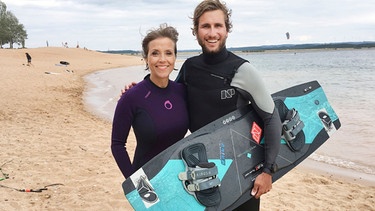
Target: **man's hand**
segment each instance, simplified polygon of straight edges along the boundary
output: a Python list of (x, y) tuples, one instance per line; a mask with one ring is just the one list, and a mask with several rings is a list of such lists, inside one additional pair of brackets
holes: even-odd
[(251, 195), (255, 197), (256, 199), (260, 198), (261, 195), (268, 192), (272, 189), (272, 177), (271, 175), (264, 172), (257, 176), (254, 182), (254, 186), (251, 192)]
[(125, 86), (125, 88), (121, 90), (121, 94), (123, 94), (138, 83), (134, 82), (131, 82), (131, 84)]
[(120, 99), (123, 94), (127, 91), (133, 87), (138, 83), (134, 82), (131, 82), (131, 84), (125, 86), (124, 89), (121, 89), (121, 94), (120, 92), (119, 99)]

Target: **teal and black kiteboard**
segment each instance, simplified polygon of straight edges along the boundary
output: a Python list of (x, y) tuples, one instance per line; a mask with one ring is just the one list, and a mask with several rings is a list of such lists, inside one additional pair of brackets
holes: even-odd
[[(148, 162), (130, 177), (124, 181), (122, 185), (126, 198), (135, 210), (231, 210), (251, 198), (250, 193), (255, 177), (261, 173), (264, 160), (263, 133), (263, 123), (254, 110), (248, 105), (224, 116), (205, 126), (176, 143)], [(273, 181), (276, 181), (296, 166), (322, 145), (334, 132), (340, 128), (341, 124), (337, 115), (329, 103), (321, 86), (317, 81), (311, 81), (278, 92), (272, 95), (283, 123), (283, 133), (280, 139), (281, 147), (274, 167)]]

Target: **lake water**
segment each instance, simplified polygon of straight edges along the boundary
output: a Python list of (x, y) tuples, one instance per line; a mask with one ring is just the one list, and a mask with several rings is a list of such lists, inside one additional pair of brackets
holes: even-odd
[[(309, 168), (316, 168), (328, 172), (337, 173), (357, 179), (375, 183), (375, 131), (374, 127), (375, 121), (375, 49), (359, 49), (357, 50), (330, 50), (296, 51), (245, 53), (238, 54), (252, 63), (263, 77), (271, 93), (302, 83), (314, 80), (318, 80), (325, 92), (329, 101), (339, 116), (342, 126), (328, 141), (309, 157), (308, 161), (301, 163)], [(111, 121), (120, 91), (125, 85), (133, 81), (140, 81), (148, 72), (144, 70), (144, 66), (134, 66), (136, 67), (120, 68), (97, 72), (89, 75), (85, 78), (88, 83), (84, 98), (88, 109), (101, 117)], [(192, 55), (179, 55), (181, 61)], [(171, 79), (175, 78), (178, 72), (176, 71), (171, 75)], [(180, 67), (181, 62), (175, 66)]]

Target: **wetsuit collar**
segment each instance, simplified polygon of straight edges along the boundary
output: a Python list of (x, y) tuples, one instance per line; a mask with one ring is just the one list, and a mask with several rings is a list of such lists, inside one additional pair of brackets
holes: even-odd
[(158, 86), (153, 82), (152, 82), (150, 78), (150, 74), (149, 74), (145, 76), (144, 79), (145, 80), (149, 82), (152, 86), (156, 87), (156, 89), (160, 90), (164, 90), (168, 88), (170, 84), (170, 81), (169, 81), (167, 86), (164, 88), (162, 88)]
[(228, 55), (228, 52), (225, 46), (222, 50), (216, 53), (203, 53), (203, 59), (205, 63), (210, 64), (215, 64), (220, 63), (220, 62), (225, 60), (226, 59)]

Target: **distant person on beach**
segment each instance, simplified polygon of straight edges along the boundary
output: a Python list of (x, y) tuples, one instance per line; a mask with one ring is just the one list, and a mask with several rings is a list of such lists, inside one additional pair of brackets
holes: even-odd
[[(270, 191), (272, 187), (272, 175), (274, 171), (274, 164), (280, 148), (281, 122), (279, 115), (272, 98), (263, 81), (253, 66), (249, 62), (227, 50), (226, 45), (226, 40), (233, 24), (230, 22), (231, 12), (224, 3), (219, 0), (203, 0), (195, 9), (193, 17), (193, 33), (202, 49), (202, 54), (188, 59), (184, 62), (176, 81), (187, 86), (190, 127), (189, 128), (192, 133), (207, 124), (235, 110), (240, 107), (251, 103), (251, 105), (264, 122), (265, 152), (265, 158), (264, 166), (261, 173), (255, 179), (253, 188), (247, 193), (254, 196), (249, 200), (234, 210), (259, 210), (260, 206), (260, 196)], [(222, 92), (231, 93), (229, 97), (221, 98)], [(126, 94), (130, 87), (126, 86), (124, 90)]]
[[(178, 33), (175, 28), (162, 23), (158, 29), (149, 31), (142, 41), (143, 57), (146, 62), (146, 68), (151, 72), (144, 79), (130, 90), (121, 96), (116, 108), (113, 120), (112, 130), (111, 147), (112, 153), (124, 177), (127, 178), (151, 159), (167, 148), (183, 138), (187, 132), (189, 123), (186, 99), (186, 90), (183, 84), (175, 82), (169, 80), (169, 75), (175, 68), (177, 48)], [(128, 139), (129, 131), (132, 126), (136, 137), (136, 148), (134, 154), (133, 162), (132, 164), (126, 146)]]
[(24, 53), (26, 54), (27, 62), (27, 66), (30, 66), (31, 64), (31, 59), (32, 59), (29, 53)]

